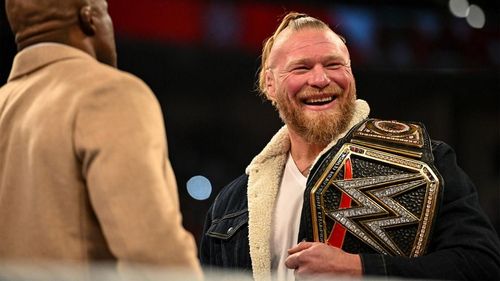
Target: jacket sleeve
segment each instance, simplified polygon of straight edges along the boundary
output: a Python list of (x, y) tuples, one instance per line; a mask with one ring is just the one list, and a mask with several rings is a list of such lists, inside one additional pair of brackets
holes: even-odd
[(362, 263), (365, 275), (390, 276), (430, 279), (455, 280), (500, 280), (500, 244), (498, 236), (479, 204), (478, 196), (475, 186), (461, 168), (457, 165), (455, 153), (447, 144), (438, 143), (434, 150), (435, 163), (444, 181), (444, 189), (442, 201), (435, 223), (427, 254), (417, 258), (410, 258), (390, 256), (375, 254), (361, 254)]
[(247, 175), (242, 175), (223, 188), (217, 196), (208, 211), (206, 215), (203, 232), (200, 239), (199, 252), (199, 257), (202, 265), (214, 272), (224, 269), (244, 273), (249, 273), (251, 269), (251, 261), (249, 252), (248, 231), (248, 212), (246, 196), (248, 177)]

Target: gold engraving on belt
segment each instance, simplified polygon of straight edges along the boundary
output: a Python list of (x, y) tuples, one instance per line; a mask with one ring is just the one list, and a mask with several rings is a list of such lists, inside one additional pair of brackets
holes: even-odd
[[(398, 144), (398, 145), (418, 148), (422, 148), (424, 144), (422, 128), (415, 124), (391, 120), (385, 120), (369, 119), (356, 130), (353, 134), (354, 139), (355, 138), (372, 140), (369, 143), (377, 142)], [(389, 148), (391, 145), (385, 147)]]

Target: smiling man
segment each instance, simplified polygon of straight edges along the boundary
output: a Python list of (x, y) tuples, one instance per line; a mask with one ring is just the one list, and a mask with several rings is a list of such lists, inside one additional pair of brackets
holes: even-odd
[(200, 248), (200, 260), (205, 266), (238, 269), (251, 272), (256, 280), (292, 280), (296, 278), (344, 276), (390, 276), (432, 279), (496, 280), (500, 277), (500, 243), (497, 235), (479, 205), (475, 187), (456, 163), (454, 151), (446, 143), (431, 141), (421, 123), (368, 119), (369, 107), (365, 101), (356, 99), (355, 81), (351, 70), (349, 53), (344, 40), (320, 20), (298, 13), (287, 14), (274, 34), (266, 41), (263, 49), (259, 85), (260, 91), (276, 108), (285, 125), (253, 160), (244, 174), (222, 189), (208, 212)]

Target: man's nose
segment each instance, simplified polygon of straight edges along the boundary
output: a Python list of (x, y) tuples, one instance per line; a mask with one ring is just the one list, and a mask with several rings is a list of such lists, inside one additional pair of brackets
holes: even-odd
[(315, 65), (311, 70), (311, 74), (308, 81), (310, 85), (314, 87), (323, 88), (327, 86), (331, 81), (326, 72), (323, 66), (319, 65)]

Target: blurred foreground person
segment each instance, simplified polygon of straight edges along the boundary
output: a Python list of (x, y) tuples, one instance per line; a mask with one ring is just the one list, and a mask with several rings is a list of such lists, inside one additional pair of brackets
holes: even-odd
[(175, 267), (201, 274), (193, 236), (182, 227), (175, 178), (168, 157), (165, 133), (160, 106), (149, 88), (140, 79), (116, 69), (116, 54), (112, 23), (105, 0), (6, 0), (6, 11), (10, 25), (15, 35), (18, 49), (8, 81), (0, 90), (0, 260), (26, 262), (52, 261), (88, 264), (98, 261), (116, 261), (119, 265), (132, 264)]
[(206, 266), (249, 270), (257, 280), (269, 280), (273, 275), (279, 280), (291, 280), (295, 278), (347, 276), (352, 277), (379, 276), (431, 279), (500, 280), (500, 243), (497, 235), (479, 205), (476, 189), (464, 172), (457, 166), (455, 154), (446, 143), (431, 141), (421, 123), (368, 118), (369, 106), (365, 101), (356, 99), (356, 90), (348, 50), (343, 39), (321, 21), (303, 14), (289, 13), (283, 20), (274, 34), (264, 44), (259, 84), (261, 93), (273, 103), (285, 125), (247, 168), (245, 173), (224, 188), (217, 197), (208, 212), (200, 248), (201, 263)]

